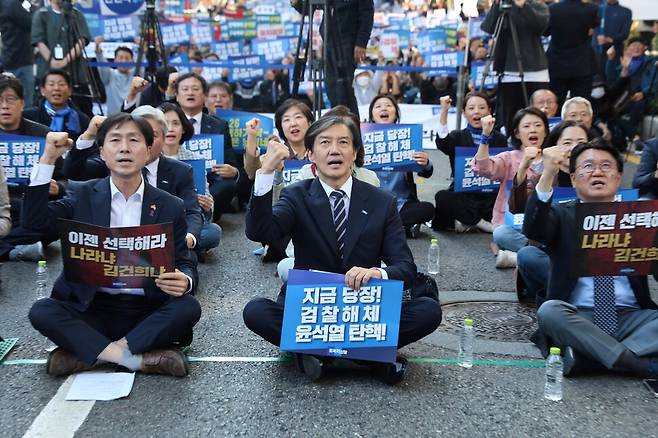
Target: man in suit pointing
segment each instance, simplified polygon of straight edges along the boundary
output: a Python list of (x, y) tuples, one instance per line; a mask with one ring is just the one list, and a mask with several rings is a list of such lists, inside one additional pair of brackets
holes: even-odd
[(186, 224), (183, 200), (145, 183), (141, 172), (148, 160), (154, 132), (147, 121), (119, 112), (105, 120), (99, 128), (97, 137), (101, 155), (111, 173), (109, 177), (72, 185), (64, 199), (48, 202), (48, 183), (52, 175), (53, 163), (71, 146), (66, 133), (49, 133), (44, 153), (33, 171), (23, 205), (22, 224), (27, 229), (55, 231), (58, 217), (102, 226), (119, 227), (173, 222), (176, 271), (161, 274), (152, 287), (124, 289), (103, 288), (68, 282), (61, 274), (53, 288), (51, 298), (39, 300), (32, 306), (29, 316), (33, 326), (59, 346), (48, 356), (47, 371), (54, 375), (65, 375), (91, 368), (98, 360), (114, 363), (135, 371), (183, 376), (188, 372), (184, 354), (171, 346), (190, 332), (200, 317), (200, 305), (192, 295), (192, 264), (185, 242)]
[[(246, 218), (246, 235), (253, 241), (268, 242), (290, 235), (295, 246), (295, 268), (320, 270), (345, 273), (345, 284), (356, 290), (373, 278), (403, 280), (406, 288), (410, 288), (417, 272), (411, 252), (408, 247), (394, 197), (353, 177), (352, 169), (358, 151), (362, 146), (359, 130), (352, 120), (337, 116), (327, 116), (317, 121), (307, 131), (305, 143), (309, 158), (315, 165), (318, 177), (300, 182), (284, 189), (278, 202), (272, 207), (272, 190), (274, 170), (280, 168), (289, 154), (288, 148), (277, 142), (271, 142), (255, 178), (253, 194)], [(412, 343), (434, 331), (440, 323), (441, 313), (439, 303), (431, 298), (421, 297), (402, 303), (398, 347)], [(248, 303), (243, 312), (244, 321), (248, 328), (276, 346), (280, 342), (285, 292), (284, 284), (276, 302), (263, 298), (255, 299)], [(299, 366), (313, 380), (319, 378), (325, 366), (324, 359), (304, 355)], [(399, 357), (398, 362), (385, 368), (383, 377), (391, 383), (398, 383), (404, 376), (407, 361)], [(382, 260), (387, 265), (381, 269)]]

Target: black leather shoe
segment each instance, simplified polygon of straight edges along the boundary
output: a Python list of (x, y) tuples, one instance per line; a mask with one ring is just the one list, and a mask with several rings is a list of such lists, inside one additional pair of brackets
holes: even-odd
[(408, 363), (407, 359), (399, 355), (394, 363), (390, 363), (384, 364), (381, 368), (381, 379), (386, 383), (393, 385), (400, 383), (406, 376)]
[(315, 356), (305, 354), (301, 355), (301, 364), (302, 370), (307, 377), (312, 381), (316, 381), (322, 376), (324, 369), (324, 364), (322, 360)]
[(572, 377), (578, 373), (578, 367), (577, 360), (575, 356), (575, 353), (572, 347), (568, 346), (564, 348), (563, 359), (563, 376), (568, 377)]
[(563, 348), (563, 376), (568, 377), (573, 377), (594, 372), (600, 372), (605, 370), (604, 366), (586, 357), (569, 346)]

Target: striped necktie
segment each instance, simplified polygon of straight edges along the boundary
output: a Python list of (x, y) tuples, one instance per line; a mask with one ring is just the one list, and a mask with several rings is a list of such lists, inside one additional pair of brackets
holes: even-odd
[(330, 194), (333, 206), (332, 210), (333, 212), (333, 217), (336, 234), (339, 257), (343, 260), (343, 251), (347, 220), (347, 212), (345, 208), (345, 203), (344, 199), (345, 193), (341, 190), (336, 190)]
[(617, 329), (617, 315), (615, 299), (615, 292), (614, 277), (610, 276), (597, 276), (593, 278), (594, 288), (594, 323), (606, 333), (613, 336)]

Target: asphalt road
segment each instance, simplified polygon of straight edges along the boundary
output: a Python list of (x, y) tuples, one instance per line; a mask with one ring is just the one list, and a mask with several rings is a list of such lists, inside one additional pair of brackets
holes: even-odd
[[(234, 213), (223, 218), (224, 235), (220, 250), (200, 269), (202, 284), (198, 296), (204, 311), (189, 355), (197, 357), (215, 357), (216, 362), (192, 362), (190, 376), (180, 379), (138, 374), (130, 397), (112, 402), (95, 402), (77, 430), (76, 436), (112, 437), (117, 436), (438, 436), (657, 436), (658, 424), (658, 402), (636, 378), (614, 375), (597, 375), (564, 380), (564, 401), (552, 402), (542, 399), (544, 375), (537, 352), (529, 343), (478, 343), (478, 360), (490, 362), (466, 370), (443, 360), (455, 357), (455, 341), (442, 326), (435, 334), (400, 351), (414, 360), (404, 383), (391, 388), (363, 370), (335, 370), (316, 384), (306, 381), (290, 363), (264, 362), (262, 357), (278, 358), (278, 350), (245, 329), (240, 312), (248, 300), (256, 296), (274, 296), (280, 285), (273, 264), (263, 264), (251, 251), (258, 246), (244, 238), (243, 215)], [(490, 235), (435, 233), (424, 227), (422, 237), (409, 242), (417, 262), (423, 268), (430, 237), (439, 237), (442, 253), (441, 272), (437, 280), (443, 295), (453, 300), (483, 296), (502, 301), (514, 301), (512, 272), (496, 270), (488, 247)], [(3, 394), (0, 400), (0, 436), (22, 437), (39, 416), (38, 423), (47, 425), (43, 436), (61, 436), (50, 424), (61, 424), (69, 416), (61, 411), (43, 411), (66, 379), (47, 376), (44, 365), (0, 365)], [(7, 359), (45, 359), (50, 342), (32, 329), (26, 317), (34, 295), (34, 263), (6, 263), (0, 268), (3, 282), (0, 291), (0, 336), (21, 338)], [(421, 197), (431, 199), (434, 191), (447, 185), (447, 164), (439, 153), (431, 153), (438, 170), (433, 178), (418, 185)], [(53, 280), (61, 266), (57, 245), (48, 248), (49, 274)], [(81, 402), (63, 402), (65, 408), (77, 410)], [(228, 358), (246, 358), (247, 362), (230, 362)]]

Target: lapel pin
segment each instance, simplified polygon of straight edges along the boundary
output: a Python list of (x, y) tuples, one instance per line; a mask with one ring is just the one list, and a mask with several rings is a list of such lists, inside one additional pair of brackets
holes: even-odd
[(149, 216), (153, 217), (155, 213), (156, 209), (156, 204), (151, 204), (149, 207)]
[(361, 213), (365, 215), (369, 214), (368, 213), (367, 211), (363, 210), (361, 210)]

